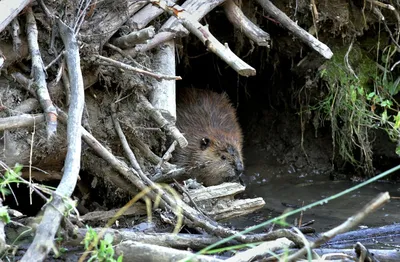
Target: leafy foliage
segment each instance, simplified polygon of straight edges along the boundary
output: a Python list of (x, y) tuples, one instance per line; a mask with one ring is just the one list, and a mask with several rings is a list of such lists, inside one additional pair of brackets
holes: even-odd
[[(334, 57), (326, 63), (324, 68), (320, 72), (320, 77), (327, 83), (328, 95), (313, 109), (323, 116), (321, 120), (330, 120), (332, 128), (332, 137), (342, 158), (354, 165), (362, 168), (364, 172), (371, 175), (373, 171), (372, 160), (371, 129), (384, 129), (393, 141), (398, 141), (400, 137), (400, 113), (397, 101), (392, 97), (400, 91), (399, 80), (394, 80), (388, 68), (390, 59), (393, 54), (393, 47), (385, 48), (381, 55), (383, 67), (372, 60), (359, 47), (355, 46), (350, 50), (346, 48), (334, 51)], [(400, 153), (400, 148), (396, 148), (396, 153)], [(359, 152), (359, 156), (355, 156), (355, 152)]]
[(121, 254), (115, 261), (114, 257), (115, 253), (112, 243), (113, 243), (113, 236), (110, 234), (105, 234), (104, 239), (100, 240), (98, 235), (96, 231), (91, 227), (87, 226), (88, 230), (83, 241), (84, 246), (86, 251), (92, 249), (91, 253), (92, 255), (88, 261), (113, 262), (122, 262), (123, 257)]

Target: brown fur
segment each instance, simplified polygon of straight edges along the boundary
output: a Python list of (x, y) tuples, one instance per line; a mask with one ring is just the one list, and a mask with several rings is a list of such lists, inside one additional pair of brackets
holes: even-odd
[(235, 110), (230, 103), (227, 95), (204, 90), (190, 88), (182, 90), (178, 95), (177, 112), (177, 126), (184, 134), (188, 141), (188, 146), (182, 149), (178, 148), (175, 153), (175, 158), (178, 165), (185, 167), (189, 175), (197, 180), (207, 186), (219, 184), (226, 181), (238, 180), (243, 170), (242, 147), (243, 140), (242, 136), (242, 132), (237, 120)]

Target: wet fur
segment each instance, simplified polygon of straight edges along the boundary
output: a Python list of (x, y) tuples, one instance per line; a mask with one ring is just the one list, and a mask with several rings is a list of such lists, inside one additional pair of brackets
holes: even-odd
[(205, 90), (189, 88), (181, 90), (178, 94), (177, 102), (177, 127), (183, 132), (189, 143), (187, 147), (182, 149), (178, 148), (175, 153), (174, 157), (178, 165), (186, 168), (190, 176), (195, 178), (200, 182), (207, 186), (219, 184), (226, 181), (238, 180), (240, 174), (243, 170), (242, 147), (243, 140), (241, 128), (238, 123), (235, 110), (232, 106), (226, 94), (220, 94)]

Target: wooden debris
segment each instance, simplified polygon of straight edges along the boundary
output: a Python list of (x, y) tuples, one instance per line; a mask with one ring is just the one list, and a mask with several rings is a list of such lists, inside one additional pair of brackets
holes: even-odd
[(230, 66), (239, 74), (243, 76), (252, 76), (256, 74), (256, 70), (250, 66), (234, 54), (229, 48), (227, 44), (223, 45), (212, 35), (208, 29), (208, 26), (204, 26), (199, 23), (190, 13), (186, 11), (180, 6), (176, 5), (172, 2), (161, 0), (151, 0), (152, 3), (158, 6), (166, 11), (170, 14), (176, 16), (185, 28), (189, 30), (193, 34), (201, 40), (208, 50), (216, 54)]
[[(80, 217), (80, 220), (84, 222), (95, 221), (107, 221), (115, 217), (116, 215), (120, 210), (121, 209), (111, 209), (113, 210), (103, 211), (94, 211), (86, 214)], [(135, 203), (137, 204), (131, 206), (123, 213), (121, 217), (136, 215), (136, 216), (145, 215), (146, 215), (146, 207), (144, 204), (140, 203)]]
[[(166, 119), (172, 123), (176, 122), (176, 81), (152, 81), (153, 85), (152, 91), (150, 95), (150, 101), (154, 108), (160, 111), (160, 112)], [(159, 72), (163, 74), (170, 75), (176, 75), (175, 68), (176, 68), (175, 57), (175, 40), (171, 40), (158, 47), (154, 57), (154, 71)]]
[(253, 212), (261, 208), (265, 205), (265, 201), (261, 198), (249, 199), (234, 199), (234, 195), (235, 195), (244, 191), (245, 187), (237, 183), (225, 183), (215, 186), (205, 187), (198, 189), (188, 190), (189, 197), (185, 195), (183, 200), (187, 203), (191, 203), (191, 200), (206, 214), (216, 221), (223, 220), (245, 215)]
[(114, 45), (124, 49), (132, 47), (138, 44), (141, 44), (154, 37), (155, 33), (155, 30), (153, 26), (152, 26), (145, 28), (138, 31), (135, 31), (127, 35), (122, 36), (113, 40), (112, 42)]
[(33, 115), (23, 114), (24, 115), (12, 116), (13, 117), (0, 118), (0, 131), (2, 130), (19, 128), (33, 126), (34, 124), (38, 124), (44, 121), (45, 119), (44, 115), (42, 114)]
[(57, 115), (56, 110), (50, 97), (47, 87), (46, 78), (45, 74), (44, 67), (38, 42), (38, 32), (34, 15), (32, 9), (29, 7), (27, 11), (27, 28), (28, 40), (30, 52), (32, 59), (32, 69), (34, 81), (33, 80), (34, 89), (36, 93), (42, 108), (46, 115), (47, 131), (47, 135), (48, 139), (55, 135), (57, 130)]
[(0, 1), (0, 10), (2, 10), (0, 13), (0, 32), (2, 32), (5, 28), (25, 7), (26, 6), (32, 1), (30, 0), (4, 0)]
[(233, 0), (227, 0), (223, 5), (225, 13), (230, 22), (239, 30), (245, 34), (250, 40), (254, 41), (257, 45), (269, 47), (270, 38), (269, 34), (261, 29), (246, 17), (243, 13), (241, 9), (237, 6)]
[(270, 15), (279, 22), (287, 29), (304, 42), (327, 59), (329, 59), (334, 55), (330, 49), (330, 48), (303, 29), (299, 26), (293, 21), (284, 13), (275, 6), (271, 1), (267, 0), (256, 0), (264, 9)]
[(286, 238), (278, 238), (277, 240), (264, 242), (257, 246), (253, 248), (251, 248), (243, 252), (241, 252), (234, 256), (224, 261), (229, 262), (242, 262), (253, 261), (256, 257), (260, 256), (261, 257), (267, 254), (270, 254), (276, 252), (274, 251), (290, 248), (294, 246), (294, 243)]

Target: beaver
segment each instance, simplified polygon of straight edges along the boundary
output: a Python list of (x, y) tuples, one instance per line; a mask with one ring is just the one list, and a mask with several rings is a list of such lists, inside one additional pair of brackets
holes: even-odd
[(221, 94), (206, 90), (191, 88), (185, 88), (178, 91), (177, 106), (177, 120), (176, 125), (185, 136), (188, 141), (188, 146), (184, 148), (177, 148), (175, 154), (174, 158), (177, 165), (185, 168), (188, 176), (194, 178), (199, 182), (206, 186), (216, 185), (223, 182), (240, 180), (239, 176), (244, 170), (242, 151), (243, 138), (241, 129), (237, 119), (236, 112), (225, 93)]

